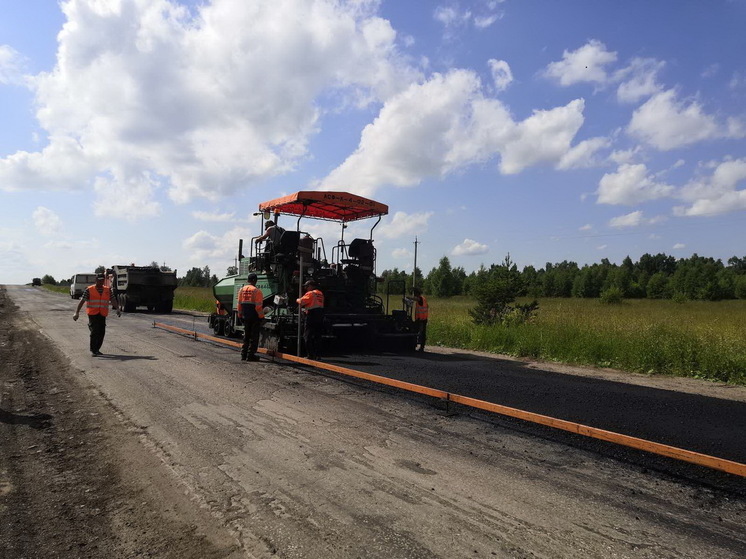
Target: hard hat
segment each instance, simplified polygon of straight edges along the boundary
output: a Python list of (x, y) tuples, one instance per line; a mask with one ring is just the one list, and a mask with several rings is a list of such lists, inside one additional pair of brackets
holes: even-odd
[(315, 286), (317, 286), (318, 285), (316, 281), (312, 279), (310, 279), (304, 283), (304, 287)]

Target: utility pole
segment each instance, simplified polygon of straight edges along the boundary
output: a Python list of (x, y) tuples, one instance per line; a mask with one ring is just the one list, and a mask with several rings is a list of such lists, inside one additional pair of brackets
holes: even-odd
[(419, 243), (416, 235), (414, 243), (415, 248), (414, 251), (414, 260), (413, 279), (413, 283), (412, 287), (414, 288), (417, 287), (416, 281), (417, 265), (417, 248)]

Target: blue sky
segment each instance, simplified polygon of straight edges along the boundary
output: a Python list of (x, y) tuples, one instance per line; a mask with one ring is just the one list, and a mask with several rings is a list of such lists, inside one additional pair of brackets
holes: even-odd
[[(688, 258), (692, 253), (724, 259), (746, 254), (742, 240), (746, 231), (746, 1), (435, 1), (211, 0), (184, 2), (161, 0), (0, 0), (0, 283), (25, 283), (48, 272), (60, 280), (103, 264), (164, 262), (180, 272), (207, 265), (220, 277), (233, 262), (239, 240), (260, 234), (255, 212), (260, 202), (303, 189), (346, 190), (389, 204), (390, 213), (375, 230), (379, 273), (386, 268), (412, 269), (415, 236), (419, 239), (418, 264), (426, 273), (444, 256), (468, 271), (502, 261), (507, 252), (521, 266), (571, 260), (583, 264), (660, 252)], [(333, 242), (337, 227), (305, 221), (304, 228)], [(345, 234), (367, 236), (369, 224), (364, 223)]]

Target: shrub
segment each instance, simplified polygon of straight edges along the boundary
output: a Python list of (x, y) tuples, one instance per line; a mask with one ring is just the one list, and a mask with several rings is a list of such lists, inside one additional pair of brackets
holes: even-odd
[(624, 301), (623, 293), (621, 289), (617, 287), (610, 287), (602, 292), (600, 296), (600, 302), (603, 304), (620, 304)]
[(680, 291), (678, 291), (673, 294), (672, 299), (673, 302), (680, 304), (686, 303), (689, 299), (689, 297), (684, 293)]

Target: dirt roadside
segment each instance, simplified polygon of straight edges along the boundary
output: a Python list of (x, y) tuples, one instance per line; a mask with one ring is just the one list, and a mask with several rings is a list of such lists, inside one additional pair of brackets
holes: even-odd
[(191, 503), (182, 488), (166, 474), (154, 455), (139, 442), (137, 428), (123, 423), (90, 384), (69, 367), (69, 363), (13, 304), (4, 289), (0, 290), (0, 558), (93, 558), (134, 557), (210, 558), (243, 557), (234, 538), (206, 512)]

